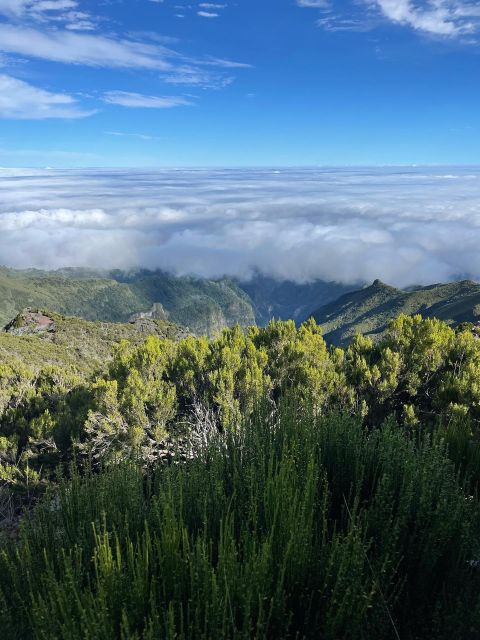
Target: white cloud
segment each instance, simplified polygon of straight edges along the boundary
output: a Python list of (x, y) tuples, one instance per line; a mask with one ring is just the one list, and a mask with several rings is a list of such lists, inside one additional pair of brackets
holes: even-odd
[(423, 31), (437, 35), (449, 36), (472, 31), (472, 25), (465, 19), (458, 19), (455, 15), (455, 10), (460, 4), (454, 1), (442, 1), (426, 2), (420, 7), (415, 5), (409, 0), (375, 0), (375, 1), (385, 17), (397, 23), (407, 25), (412, 27), (416, 30)]
[(103, 99), (105, 102), (126, 107), (165, 109), (180, 106), (188, 106), (193, 104), (185, 98), (180, 96), (150, 96), (132, 92), (120, 91), (109, 91), (104, 94)]
[(465, 0), (351, 0), (345, 5), (337, 7), (326, 0), (297, 0), (298, 5), (304, 7), (316, 7), (324, 10), (324, 17), (317, 21), (318, 26), (330, 31), (368, 31), (376, 28), (386, 21), (409, 28), (422, 33), (438, 37), (462, 39), (466, 42), (478, 44), (476, 36), (480, 30), (480, 8), (477, 2)]
[(162, 138), (148, 134), (134, 133), (127, 132), (111, 131), (105, 131), (104, 134), (116, 137), (127, 137), (136, 138), (144, 141), (159, 140)]
[(395, 23), (409, 27), (415, 30), (437, 36), (452, 37), (466, 36), (477, 33), (480, 29), (480, 8), (477, 3), (466, 0), (425, 0), (415, 3), (410, 0), (373, 0), (372, 4), (380, 10), (384, 17)]
[(322, 9), (326, 8), (330, 6), (330, 4), (329, 0), (295, 0), (297, 1), (297, 5), (301, 7), (314, 8), (322, 8)]
[(95, 18), (88, 13), (78, 10), (78, 4), (77, 0), (0, 0), (0, 14), (14, 20), (21, 20), (25, 26), (25, 22), (64, 23), (65, 28), (73, 30), (93, 30), (97, 26)]
[(397, 168), (393, 169), (219, 170), (140, 170), (0, 171), (0, 263), (16, 266), (43, 266), (156, 267), (207, 276), (227, 274), (246, 276), (256, 268), (270, 275), (302, 281), (320, 278), (345, 282), (370, 281), (378, 277), (398, 286), (447, 280), (460, 275), (480, 279), (480, 168)]
[[(222, 69), (233, 69), (248, 68), (248, 64), (212, 57), (193, 58), (182, 54), (157, 42), (152, 42), (145, 39), (123, 38), (76, 31), (80, 28), (86, 30), (90, 27), (82, 14), (71, 15), (71, 23), (67, 24), (65, 29), (41, 29), (11, 24), (0, 23), (0, 52), (31, 58), (37, 58), (67, 64), (74, 64), (97, 67), (150, 69), (159, 71), (166, 75), (166, 81), (170, 83), (197, 86), (205, 88), (220, 88), (233, 81), (233, 76), (222, 73)], [(209, 71), (209, 67), (216, 67), (217, 71)]]
[(26, 9), (27, 5), (29, 4), (28, 0), (0, 0), (0, 14), (8, 16), (19, 16), (23, 14)]
[(66, 94), (49, 92), (44, 89), (33, 86), (21, 80), (2, 74), (0, 78), (0, 118), (18, 119), (81, 118), (91, 115), (95, 112), (80, 109), (74, 98)]
[(26, 3), (30, 9), (30, 10), (38, 12), (61, 11), (68, 9), (76, 8), (78, 6), (78, 2), (74, 0), (36, 0), (38, 1), (30, 2)]
[(194, 86), (211, 89), (220, 89), (230, 84), (234, 81), (234, 77), (220, 73), (213, 73), (210, 71), (193, 66), (186, 65), (180, 66), (170, 73), (161, 77), (167, 84)]
[(65, 21), (65, 28), (69, 30), (91, 31), (96, 29), (97, 26), (95, 21), (91, 17), (90, 15), (84, 12), (78, 11), (71, 11), (66, 13), (64, 17)]
[(220, 16), (218, 15), (220, 14), (211, 12), (203, 11), (198, 11), (197, 14), (198, 16), (206, 18), (216, 18)]
[(170, 69), (173, 65), (166, 59), (174, 54), (161, 46), (135, 41), (93, 34), (78, 33), (62, 30), (48, 30), (42, 31), (31, 28), (1, 23), (0, 28), (0, 51), (30, 57), (71, 64), (81, 64), (89, 66), (144, 68), (166, 70)]
[[(96, 30), (104, 19), (82, 10), (78, 0), (0, 0), (0, 16), (6, 16), (8, 21), (0, 21), (0, 65), (9, 58), (13, 63), (18, 56), (22, 59), (40, 59), (63, 64), (108, 68), (155, 70), (162, 74), (164, 80), (169, 84), (189, 85), (209, 89), (222, 88), (234, 81), (234, 76), (223, 70), (246, 68), (250, 65), (215, 57), (185, 55), (171, 47), (177, 44), (177, 40), (149, 32), (124, 35), (113, 33), (101, 33)], [(217, 17), (213, 12), (203, 10), (204, 17)], [(203, 5), (217, 5), (206, 1)], [(228, 5), (217, 4), (219, 8)]]
[(251, 68), (251, 65), (247, 63), (242, 63), (235, 61), (219, 58), (208, 56), (202, 59), (201, 64), (208, 66), (212, 66), (224, 68), (229, 69)]

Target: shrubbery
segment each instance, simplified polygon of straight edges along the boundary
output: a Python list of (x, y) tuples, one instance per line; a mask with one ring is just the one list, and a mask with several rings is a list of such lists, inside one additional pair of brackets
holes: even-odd
[(317, 325), (311, 320), (297, 328), (293, 322), (272, 322), (265, 328), (253, 327), (244, 332), (238, 327), (226, 330), (216, 340), (190, 337), (177, 341), (150, 336), (142, 344), (120, 341), (112, 359), (105, 362), (103, 371), (94, 375), (84, 365), (77, 367), (71, 361), (40, 366), (14, 358), (0, 366), (0, 434), (4, 476), (26, 473), (26, 465), (43, 479), (51, 476), (59, 462), (69, 462), (77, 453), (104, 462), (120, 454), (136, 456), (143, 451), (148, 459), (158, 443), (183, 438), (197, 404), (209, 411), (219, 430), (231, 428), (250, 415), (259, 398), (268, 396), (274, 405), (287, 392), (294, 393), (299, 407), (310, 406), (317, 415), (325, 415), (332, 410), (360, 418), (367, 428), (376, 428), (391, 416), (407, 431), (418, 434), (428, 432), (447, 440), (451, 457), (461, 469), (479, 480), (480, 390), (480, 341), (468, 328), (457, 333), (441, 321), (402, 316), (391, 322), (385, 338), (377, 344), (358, 335), (347, 349), (328, 348)]
[(6, 545), (0, 555), (0, 593), (2, 637), (70, 640), (153, 639), (260, 639), (305, 638), (337, 639), (476, 639), (480, 622), (478, 552), (479, 504), (464, 491), (442, 445), (425, 438), (415, 443), (392, 423), (369, 434), (357, 419), (337, 416), (320, 417), (315, 409), (291, 399), (272, 412), (270, 401), (260, 398), (250, 417), (223, 433), (213, 432), (191, 461), (180, 465), (161, 465), (145, 477), (138, 465), (123, 462), (97, 475), (76, 475), (48, 495), (23, 524), (19, 541)]
[(477, 494), (480, 477), (480, 342), (468, 326), (456, 332), (440, 321), (403, 316), (391, 322), (386, 337), (378, 344), (358, 335), (347, 349), (328, 348), (316, 323), (271, 322), (266, 328), (228, 329), (214, 340), (190, 337), (177, 341), (150, 336), (141, 345), (122, 340), (102, 369), (77, 366), (70, 360), (43, 365), (15, 357), (0, 365), (0, 511), (44, 498), (24, 516), (20, 533), (0, 545), (0, 621), (3, 637), (70, 640), (181, 638), (269, 638), (382, 639), (479, 638), (480, 618), (480, 514)]

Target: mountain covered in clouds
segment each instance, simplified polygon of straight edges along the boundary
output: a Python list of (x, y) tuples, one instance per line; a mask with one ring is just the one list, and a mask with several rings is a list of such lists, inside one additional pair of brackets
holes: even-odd
[(389, 320), (401, 314), (413, 315), (420, 314), (424, 317), (433, 317), (444, 320), (454, 325), (464, 322), (478, 322), (480, 318), (480, 284), (469, 280), (403, 290), (387, 285), (377, 279), (372, 285), (343, 295), (338, 299), (319, 308), (312, 315), (323, 328), (325, 338), (330, 344), (346, 345), (356, 333), (378, 336), (384, 331)]
[(212, 336), (228, 326), (238, 324), (243, 327), (255, 324), (265, 325), (272, 317), (303, 321), (318, 307), (331, 301), (352, 288), (341, 285), (319, 281), (309, 284), (298, 284), (288, 281), (279, 281), (259, 275), (245, 282), (224, 278), (214, 280), (195, 277), (179, 277), (160, 271), (137, 270), (133, 271), (99, 271), (88, 269), (62, 269), (55, 271), (0, 269), (0, 325), (4, 325), (23, 309), (29, 307), (45, 308), (67, 315), (110, 322), (125, 322), (132, 318), (145, 317), (161, 320), (168, 320), (189, 328), (193, 333)]

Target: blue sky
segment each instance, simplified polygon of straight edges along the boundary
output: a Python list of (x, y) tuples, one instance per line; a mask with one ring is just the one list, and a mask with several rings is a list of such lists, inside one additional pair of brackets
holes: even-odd
[(0, 0), (0, 166), (78, 167), (87, 166), (269, 166), (415, 164), (474, 164), (480, 162), (480, 4), (470, 0), (353, 0), (227, 0), (223, 1), (179, 0)]

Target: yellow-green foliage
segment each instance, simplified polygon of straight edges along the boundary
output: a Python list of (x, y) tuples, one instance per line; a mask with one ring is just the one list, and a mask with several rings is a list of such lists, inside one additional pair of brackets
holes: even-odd
[[(391, 321), (382, 342), (375, 343), (368, 337), (356, 336), (347, 349), (328, 348), (315, 321), (309, 320), (297, 328), (292, 321), (272, 321), (264, 328), (252, 327), (246, 331), (234, 326), (212, 340), (188, 336), (179, 341), (153, 334), (144, 339), (121, 324), (116, 335), (113, 326), (54, 317), (61, 329), (54, 337), (37, 336), (7, 337), (12, 340), (11, 358), (7, 357), (9, 341), (0, 342), (4, 350), (0, 362), (0, 437), (8, 439), (11, 463), (25, 463), (47, 475), (60, 460), (70, 459), (74, 445), (101, 458), (138, 453), (183, 433), (197, 404), (209, 411), (220, 430), (234, 429), (243, 416), (251, 414), (261, 398), (268, 397), (274, 406), (286, 392), (295, 394), (299, 408), (310, 406), (320, 416), (333, 410), (359, 416), (367, 426), (380, 426), (390, 415), (408, 429), (430, 429), (453, 442), (452, 451), (463, 451), (458, 462), (469, 467), (465, 453), (475, 447), (480, 433), (480, 342), (469, 328), (456, 332), (442, 321), (403, 316)], [(71, 349), (67, 349), (68, 327), (72, 326)], [(465, 425), (455, 431), (452, 425), (460, 422)]]

